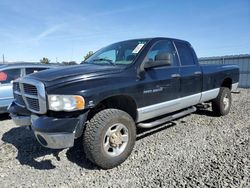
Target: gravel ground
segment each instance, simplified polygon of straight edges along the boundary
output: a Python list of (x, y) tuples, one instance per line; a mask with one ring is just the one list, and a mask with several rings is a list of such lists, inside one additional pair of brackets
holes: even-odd
[(250, 146), (249, 142), (250, 134), (250, 90), (242, 89), (240, 94), (233, 94), (233, 103), (231, 111), (229, 115), (222, 117), (213, 117), (211, 109), (200, 111), (196, 113), (159, 127), (148, 130), (138, 130), (138, 135), (136, 144), (131, 156), (119, 167), (109, 170), (102, 170), (90, 163), (85, 157), (81, 147), (76, 147), (60, 151), (47, 149), (40, 146), (37, 142), (32, 132), (24, 128), (18, 127), (6, 116), (0, 116), (0, 187), (102, 187), (250, 187)]

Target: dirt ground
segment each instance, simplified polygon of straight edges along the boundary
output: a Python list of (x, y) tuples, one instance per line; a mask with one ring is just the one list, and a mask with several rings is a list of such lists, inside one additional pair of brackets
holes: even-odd
[(134, 149), (130, 157), (121, 166), (108, 170), (103, 170), (90, 163), (85, 157), (83, 150), (79, 145), (72, 148), (63, 150), (53, 150), (44, 148), (38, 144), (32, 132), (22, 127), (17, 127), (7, 115), (0, 115), (0, 187), (102, 187), (250, 187), (250, 90), (245, 89), (241, 89), (239, 94), (233, 94), (233, 102), (230, 114), (223, 117), (214, 117), (210, 109), (199, 111), (195, 113), (158, 127), (148, 130), (138, 130), (137, 141)]

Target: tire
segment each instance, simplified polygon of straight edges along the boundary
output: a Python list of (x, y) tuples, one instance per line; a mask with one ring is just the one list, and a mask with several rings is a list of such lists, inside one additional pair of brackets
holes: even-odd
[(212, 109), (215, 115), (218, 116), (223, 116), (228, 114), (230, 110), (232, 101), (231, 92), (229, 88), (225, 87), (221, 87), (218, 96), (214, 99), (212, 101)]
[(124, 162), (132, 152), (135, 143), (136, 137), (136, 130), (135, 123), (131, 116), (125, 112), (117, 109), (106, 109), (97, 113), (90, 121), (86, 126), (83, 137), (83, 145), (86, 156), (90, 161), (104, 169), (109, 169), (117, 166)]

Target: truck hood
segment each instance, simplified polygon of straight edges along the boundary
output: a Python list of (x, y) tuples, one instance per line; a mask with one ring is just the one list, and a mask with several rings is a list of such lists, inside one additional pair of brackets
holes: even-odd
[(84, 64), (82, 65), (75, 65), (62, 67), (50, 69), (39, 72), (29, 75), (30, 78), (35, 79), (41, 81), (46, 85), (53, 85), (58, 83), (63, 82), (71, 81), (79, 79), (85, 79), (102, 75), (116, 73), (122, 70), (124, 68), (119, 66), (99, 65), (92, 65)]

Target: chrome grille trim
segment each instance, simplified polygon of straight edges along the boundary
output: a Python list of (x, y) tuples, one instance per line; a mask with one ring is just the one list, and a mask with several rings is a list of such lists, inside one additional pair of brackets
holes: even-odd
[(13, 84), (13, 91), (20, 92), (20, 88), (19, 83), (14, 81)]
[(18, 95), (22, 95), (21, 92), (17, 91), (14, 90), (14, 93)]
[(18, 93), (14, 92), (15, 103), (19, 106), (21, 107), (25, 107), (25, 104), (22, 97), (21, 93)]
[(27, 94), (26, 93), (22, 95), (26, 96), (24, 97), (35, 99), (39, 99), (38, 96)]
[[(39, 114), (44, 114), (47, 112), (46, 95), (45, 88), (44, 84), (39, 81), (23, 77), (14, 83), (15, 85), (15, 87), (13, 87), (14, 91), (14, 95), (15, 94), (22, 96), (25, 105), (29, 111)], [(18, 84), (20, 89), (20, 91), (14, 89), (17, 88), (19, 87), (15, 84)], [(33, 90), (28, 90), (26, 89), (30, 88)], [(21, 105), (23, 104), (18, 104)]]

